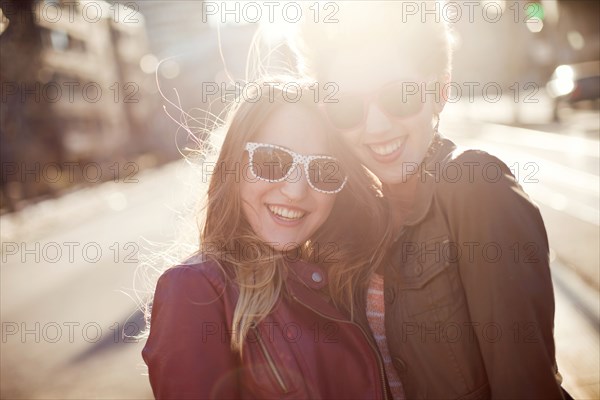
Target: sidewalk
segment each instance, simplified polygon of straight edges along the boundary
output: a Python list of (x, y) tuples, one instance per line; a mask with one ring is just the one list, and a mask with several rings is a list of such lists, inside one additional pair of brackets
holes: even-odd
[(563, 385), (574, 399), (600, 399), (600, 325), (600, 304), (598, 292), (583, 282), (577, 274), (556, 260), (551, 266), (554, 287), (556, 311), (554, 335), (556, 346), (556, 357), (559, 370), (563, 378)]

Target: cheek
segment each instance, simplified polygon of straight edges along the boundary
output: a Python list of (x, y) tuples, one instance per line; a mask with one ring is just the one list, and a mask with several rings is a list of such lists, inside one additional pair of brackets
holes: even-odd
[(407, 130), (412, 137), (415, 142), (428, 141), (431, 136), (433, 135), (433, 131), (431, 123), (432, 119), (431, 114), (426, 112), (422, 112), (422, 113), (414, 117), (405, 120), (400, 122), (399, 125), (402, 125), (405, 130)]
[(256, 209), (250, 201), (242, 196), (241, 199), (241, 206), (243, 215), (254, 232), (259, 228), (258, 225), (258, 217)]
[[(240, 196), (243, 212), (247, 220), (253, 225), (257, 224), (258, 213), (262, 204), (262, 199), (267, 190), (264, 186), (264, 182), (252, 182), (242, 181), (240, 184)], [(256, 225), (252, 227), (256, 230)]]
[(253, 191), (251, 185), (243, 181), (241, 182), (239, 189), (239, 194), (244, 210), (248, 207), (250, 201), (251, 203), (251, 200), (253, 196)]
[(266, 194), (269, 190), (273, 189), (273, 184), (266, 182), (258, 180), (253, 180), (251, 181), (246, 178), (242, 178), (240, 185), (240, 197), (244, 200), (251, 203), (259, 202)]
[[(365, 148), (362, 144), (364, 134), (362, 129), (355, 130), (339, 132), (335, 132), (338, 136), (344, 143), (354, 156), (360, 157)], [(330, 195), (328, 197), (336, 197)]]

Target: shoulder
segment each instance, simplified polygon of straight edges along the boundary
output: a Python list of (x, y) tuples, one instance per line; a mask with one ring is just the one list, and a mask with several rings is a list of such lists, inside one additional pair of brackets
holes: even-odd
[(464, 192), (465, 191), (477, 190), (481, 186), (487, 186), (487, 190), (499, 189), (503, 186), (517, 183), (510, 169), (503, 161), (483, 150), (465, 148), (456, 144), (446, 137), (441, 137), (438, 142), (438, 147), (434, 155), (422, 163), (421, 180), (427, 186), (434, 184), (435, 190)]
[(229, 275), (226, 268), (216, 261), (207, 259), (200, 255), (189, 259), (183, 263), (172, 267), (163, 272), (157, 282), (155, 298), (187, 299), (186, 301), (209, 301), (215, 298), (215, 293), (222, 295), (230, 279)]
[(461, 168), (462, 175), (460, 181), (464, 183), (478, 183), (482, 184), (500, 182), (502, 178), (506, 178), (514, 180), (514, 177), (508, 166), (501, 160), (495, 156), (485, 151), (477, 149), (466, 149), (458, 147), (447, 157), (447, 164), (455, 164)]
[(441, 161), (436, 175), (435, 196), (439, 202), (450, 208), (464, 208), (466, 212), (476, 213), (488, 213), (500, 210), (510, 210), (512, 215), (519, 215), (521, 210), (529, 212), (538, 208), (521, 186), (509, 168), (502, 160), (482, 150), (456, 148)]
[(533, 242), (545, 249), (549, 248), (542, 216), (538, 207), (522, 188), (508, 166), (498, 158), (482, 150), (465, 150), (456, 148), (440, 157), (437, 175), (430, 179), (425, 187), (430, 187), (433, 192), (433, 206), (438, 211), (431, 214), (443, 218), (455, 240), (480, 243), (485, 241), (499, 243), (509, 239), (514, 243), (528, 243)]
[(460, 196), (476, 194), (487, 197), (492, 197), (503, 194), (508, 190), (516, 189), (522, 191), (509, 167), (500, 159), (482, 150), (457, 148), (448, 154), (440, 164), (437, 172), (439, 185), (438, 189), (448, 194)]

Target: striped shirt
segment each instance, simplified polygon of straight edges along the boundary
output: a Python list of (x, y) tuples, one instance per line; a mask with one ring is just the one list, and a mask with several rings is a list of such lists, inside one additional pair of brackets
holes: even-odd
[(367, 317), (369, 325), (373, 333), (375, 340), (383, 359), (385, 370), (394, 400), (405, 399), (405, 396), (402, 384), (395, 368), (392, 363), (391, 357), (389, 351), (385, 334), (384, 313), (384, 293), (383, 295), (384, 282), (382, 276), (374, 273), (371, 278), (369, 285), (367, 296)]

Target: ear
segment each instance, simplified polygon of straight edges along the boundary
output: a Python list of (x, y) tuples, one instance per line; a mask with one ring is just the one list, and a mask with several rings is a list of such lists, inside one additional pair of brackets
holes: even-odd
[(434, 106), (435, 112), (439, 114), (443, 111), (449, 95), (448, 91), (450, 90), (450, 86), (447, 84), (450, 82), (451, 76), (450, 72), (445, 72), (438, 77), (439, 87), (439, 102), (436, 102)]

